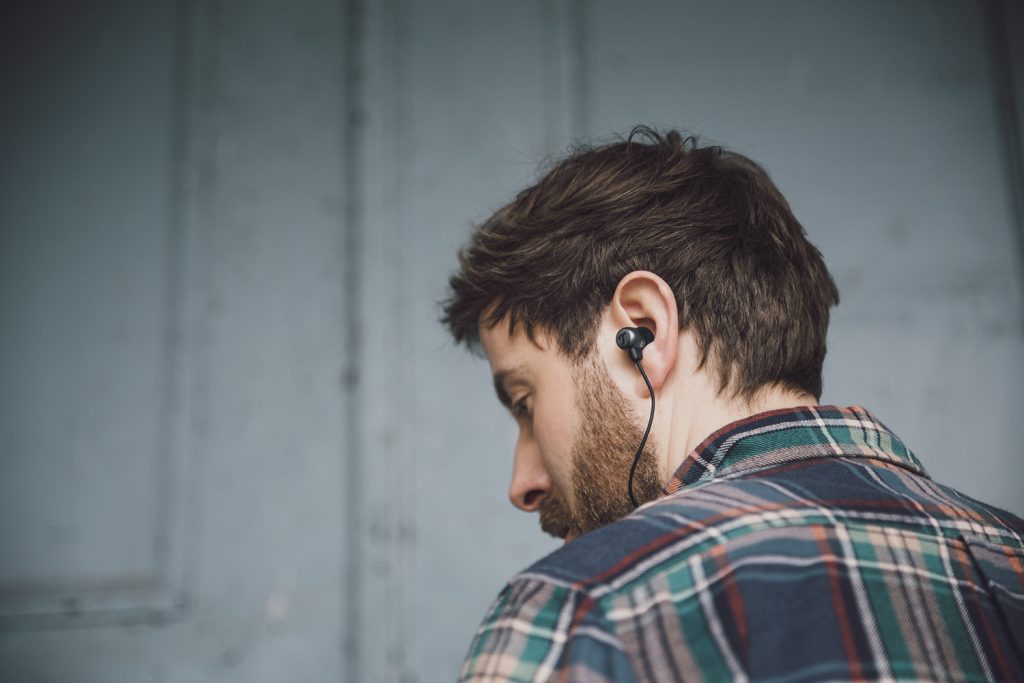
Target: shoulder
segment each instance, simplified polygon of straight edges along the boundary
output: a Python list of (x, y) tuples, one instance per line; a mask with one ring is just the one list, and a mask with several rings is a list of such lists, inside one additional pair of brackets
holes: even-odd
[[(794, 672), (827, 671), (836, 678), (850, 678), (849, 642), (871, 645), (856, 660), (885, 664), (872, 639), (878, 625), (900, 624), (916, 614), (917, 602), (893, 600), (919, 584), (920, 595), (931, 595), (937, 576), (951, 585), (973, 586), (972, 563), (961, 540), (967, 532), (981, 539), (971, 545), (1000, 577), (1021, 549), (1019, 519), (897, 468), (878, 468), (859, 460), (828, 459), (771, 468), (740, 479), (710, 481), (653, 501), (623, 519), (574, 540), (518, 574), (502, 591), (478, 632), (463, 671), (463, 680), (542, 680), (572, 671), (596, 680), (634, 680), (635, 672), (646, 672), (648, 678), (678, 679), (692, 674), (715, 680), (742, 676), (744, 671), (783, 676)], [(962, 616), (944, 593), (933, 597), (955, 621)], [(901, 634), (887, 631), (885, 642), (894, 642)], [(968, 627), (957, 621), (941, 633)], [(938, 566), (934, 558), (949, 558)]]
[(459, 681), (526, 681), (549, 680), (562, 675), (566, 680), (617, 681), (635, 680), (629, 655), (590, 596), (575, 587), (524, 571), (508, 583), (498, 596), (476, 633), (460, 673)]
[[(637, 635), (647, 630), (645, 614), (654, 603), (675, 604), (674, 590), (707, 573), (695, 560), (720, 541), (708, 518), (724, 514), (730, 505), (713, 497), (695, 496), (691, 490), (684, 501), (672, 495), (644, 506), (625, 518), (583, 536), (553, 552), (513, 578), (499, 594), (477, 632), (462, 670), (461, 680), (546, 680), (556, 674), (599, 681), (634, 681), (639, 661)], [(673, 649), (690, 653), (698, 670), (703, 670), (706, 662), (722, 662), (717, 645), (708, 640), (708, 628), (694, 625), (686, 644), (673, 641)], [(712, 666), (708, 671), (727, 672)], [(683, 590), (693, 598), (693, 590)]]
[(749, 482), (741, 480), (733, 482), (713, 482), (700, 487), (664, 496), (643, 506), (624, 518), (582, 536), (549, 554), (524, 571), (519, 576), (588, 592), (603, 587), (620, 585), (638, 572), (642, 573), (666, 562), (676, 563), (700, 555), (713, 546), (746, 533), (763, 518), (763, 512), (775, 504), (766, 501), (766, 494), (755, 495)]
[(576, 539), (545, 557), (511, 579), (494, 601), (476, 634), (462, 669), (460, 680), (547, 680), (557, 673), (599, 681), (634, 680), (630, 649), (626, 647), (606, 614), (607, 601), (600, 596), (614, 585), (620, 570), (628, 565), (636, 552), (641, 558), (669, 527), (646, 506), (627, 517)]

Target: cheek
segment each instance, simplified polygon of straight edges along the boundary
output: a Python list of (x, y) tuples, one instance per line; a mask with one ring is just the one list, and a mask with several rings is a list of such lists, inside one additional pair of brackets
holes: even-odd
[(571, 402), (568, 406), (561, 402), (546, 399), (542, 399), (535, 404), (533, 424), (533, 434), (541, 453), (546, 466), (554, 481), (563, 488), (571, 481), (574, 425), (574, 415)]

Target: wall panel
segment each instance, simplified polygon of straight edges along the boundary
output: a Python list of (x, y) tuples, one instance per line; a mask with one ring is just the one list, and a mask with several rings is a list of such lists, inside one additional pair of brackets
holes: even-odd
[[(17, 64), (17, 75), (43, 91), (47, 117), (31, 111), (17, 122), (31, 125), (7, 173), (37, 195), (6, 202), (2, 235), (36, 258), (3, 275), (23, 285), (17, 296), (5, 286), (4, 364), (42, 398), (14, 415), (18, 427), (61, 423), (65, 414), (87, 427), (85, 448), (57, 451), (67, 466), (50, 468), (50, 480), (16, 468), (29, 456), (3, 444), (4, 483), (42, 512), (70, 510), (111, 538), (108, 544), (91, 539), (74, 562), (98, 558), (97, 572), (139, 565), (154, 573), (152, 518), (163, 486), (181, 492), (167, 507), (183, 524), (180, 564), (184, 604), (174, 611), (96, 611), (84, 600), (80, 618), (56, 622), (6, 621), (0, 628), (0, 679), (49, 681), (318, 681), (343, 679), (347, 528), (341, 501), (346, 479), (344, 349), (347, 299), (342, 275), (346, 258), (344, 144), (346, 17), (341, 3), (312, 1), (289, 4), (241, 2), (76, 5), (67, 41), (46, 33), (29, 36), (29, 45), (61, 45)], [(67, 564), (7, 555), (16, 521), (52, 529), (48, 543), (72, 543), (59, 523), (27, 518), (16, 510), (3, 527), (4, 566), (50, 578)], [(166, 419), (174, 467), (159, 466), (161, 421)], [(58, 446), (79, 437), (62, 426), (57, 431), (35, 430)], [(26, 353), (48, 364), (31, 374), (18, 362)], [(168, 408), (162, 372), (181, 390)], [(61, 174), (23, 175), (45, 161)], [(170, 347), (181, 362), (168, 365), (160, 353)], [(7, 307), (18, 305), (16, 324), (8, 327)], [(3, 251), (4, 264), (19, 262), (17, 252)], [(62, 78), (45, 79), (47, 67)], [(4, 407), (17, 396), (6, 390)]]

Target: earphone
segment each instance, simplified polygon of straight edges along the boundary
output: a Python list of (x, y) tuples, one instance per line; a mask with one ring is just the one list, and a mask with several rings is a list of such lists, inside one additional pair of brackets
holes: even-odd
[(627, 350), (632, 360), (637, 361), (642, 360), (643, 354), (643, 348), (654, 341), (654, 336), (650, 329), (642, 327), (628, 327), (620, 329), (616, 336), (616, 344), (624, 350)]
[(654, 334), (649, 328), (641, 327), (628, 327), (620, 329), (616, 335), (616, 343), (619, 348), (627, 351), (630, 357), (635, 363), (643, 378), (648, 389), (651, 402), (650, 414), (647, 426), (631, 466), (628, 481), (628, 495), (635, 509), (639, 505), (633, 494), (633, 483), (634, 475), (652, 426), (655, 409), (655, 398), (652, 385), (642, 366), (643, 350), (646, 346), (654, 341)]

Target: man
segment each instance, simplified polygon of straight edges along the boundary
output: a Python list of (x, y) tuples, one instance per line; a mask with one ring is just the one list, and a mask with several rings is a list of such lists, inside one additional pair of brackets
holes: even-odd
[[(499, 397), (519, 423), (510, 496), (516, 507), (539, 514), (541, 529), (566, 540), (565, 545), (513, 579), (501, 592), (477, 634), (461, 673), (462, 680), (1011, 680), (1024, 678), (1024, 521), (934, 482), (900, 439), (863, 407), (818, 406), (830, 308), (838, 302), (838, 291), (820, 255), (763, 169), (741, 155), (639, 127), (623, 142), (575, 152), (476, 229), (453, 277), (443, 319), (457, 341), (484, 348)], [(635, 337), (642, 326), (654, 339), (630, 354), (616, 343), (620, 329)], [(653, 402), (657, 401), (649, 437), (638, 455)]]

